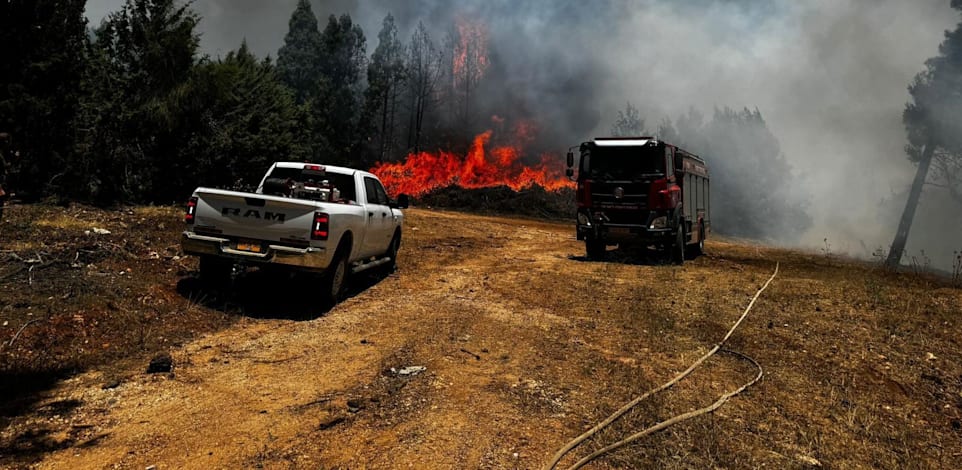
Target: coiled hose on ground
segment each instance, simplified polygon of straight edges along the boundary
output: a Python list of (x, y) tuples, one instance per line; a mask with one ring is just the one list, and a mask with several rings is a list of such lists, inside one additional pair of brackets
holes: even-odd
[(689, 375), (709, 358), (721, 350), (752, 363), (758, 370), (758, 374), (749, 382), (737, 389), (723, 395), (710, 406), (676, 416), (647, 428), (624, 439), (596, 451), (581, 459), (568, 469), (573, 470), (580, 468), (598, 457), (622, 447), (640, 438), (665, 429), (675, 424), (716, 410), (730, 398), (740, 393), (761, 379), (764, 370), (756, 361), (745, 355), (732, 351), (721, 349), (745, 319), (759, 297), (777, 276), (780, 263), (776, 263), (775, 271), (765, 284), (758, 290), (741, 316), (721, 341), (684, 371), (669, 381), (658, 387), (652, 389), (626, 404), (603, 421), (581, 435), (569, 442), (557, 452), (549, 463), (544, 466), (544, 470), (554, 470), (558, 464), (567, 454), (596, 433), (610, 425), (647, 398), (655, 394), (668, 389)]

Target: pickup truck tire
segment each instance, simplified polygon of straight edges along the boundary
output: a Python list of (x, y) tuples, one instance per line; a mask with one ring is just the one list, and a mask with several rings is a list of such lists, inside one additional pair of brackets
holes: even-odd
[(396, 231), (385, 255), (390, 260), (386, 267), (387, 272), (390, 273), (394, 272), (397, 268), (397, 258), (401, 241), (401, 231)]
[(585, 240), (587, 258), (590, 260), (600, 260), (604, 259), (606, 252), (606, 244), (603, 239), (587, 238)]
[(214, 256), (201, 256), (199, 262), (200, 279), (203, 284), (213, 287), (219, 287), (227, 284), (230, 280), (234, 264), (233, 260)]
[(338, 247), (330, 266), (323, 274), (321, 279), (324, 297), (328, 301), (330, 306), (332, 306), (339, 302), (344, 292), (347, 279), (349, 273), (348, 258), (348, 254), (351, 249), (342, 242)]

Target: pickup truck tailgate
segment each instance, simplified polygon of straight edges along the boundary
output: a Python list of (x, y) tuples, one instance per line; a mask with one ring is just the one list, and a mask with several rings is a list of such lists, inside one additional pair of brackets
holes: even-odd
[(194, 230), (213, 232), (226, 237), (243, 238), (288, 244), (299, 244), (309, 241), (314, 214), (318, 209), (315, 205), (307, 201), (250, 193), (245, 193), (204, 188), (200, 188), (195, 192), (198, 198), (195, 217)]

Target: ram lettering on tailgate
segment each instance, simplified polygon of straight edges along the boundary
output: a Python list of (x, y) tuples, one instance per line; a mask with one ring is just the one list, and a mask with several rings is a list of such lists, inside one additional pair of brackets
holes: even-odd
[(260, 219), (271, 221), (271, 220), (284, 223), (286, 218), (286, 214), (267, 211), (266, 210), (262, 216), (259, 210), (249, 209), (243, 212), (241, 208), (236, 208), (224, 207), (222, 210), (222, 215), (227, 216)]

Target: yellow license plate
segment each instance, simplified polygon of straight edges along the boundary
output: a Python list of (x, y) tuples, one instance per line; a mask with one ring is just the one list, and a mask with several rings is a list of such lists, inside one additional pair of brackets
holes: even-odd
[(255, 242), (251, 241), (239, 241), (237, 244), (237, 249), (241, 251), (247, 251), (256, 253), (260, 253), (262, 251), (262, 247), (260, 243)]

